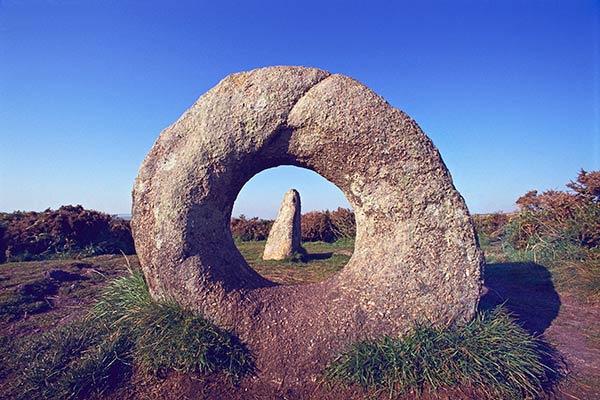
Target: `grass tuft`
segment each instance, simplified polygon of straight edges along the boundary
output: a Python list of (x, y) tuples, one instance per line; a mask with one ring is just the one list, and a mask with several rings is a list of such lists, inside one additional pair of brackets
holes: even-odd
[(485, 398), (535, 398), (544, 392), (544, 387), (559, 378), (556, 357), (546, 344), (523, 329), (500, 307), (489, 312), (481, 313), (469, 323), (463, 326), (437, 327), (427, 323), (417, 323), (411, 333), (401, 338), (384, 337), (355, 344), (346, 352), (336, 357), (326, 371), (326, 379), (334, 384), (357, 385), (379, 393), (387, 392), (390, 397), (407, 393), (437, 392), (441, 390), (466, 390), (477, 393)]
[(155, 316), (151, 316), (142, 323), (143, 329), (137, 334), (135, 357), (139, 364), (141, 369), (150, 374), (160, 375), (169, 370), (174, 370), (185, 373), (195, 372), (209, 374), (221, 372), (236, 381), (253, 370), (253, 361), (243, 344), (232, 334), (219, 328), (205, 319), (197, 316), (174, 305), (162, 305)]
[(101, 299), (92, 310), (92, 318), (114, 331), (122, 331), (134, 339), (134, 357), (142, 371), (153, 374), (157, 374), (172, 370), (188, 373), (192, 372), (207, 373), (221, 372), (236, 381), (253, 371), (253, 360), (246, 348), (231, 332), (222, 330), (203, 317), (183, 309), (174, 302), (155, 303), (149, 294), (143, 274), (135, 269), (130, 275), (116, 280), (105, 291)]
[(118, 387), (130, 379), (134, 364), (142, 373), (155, 374), (165, 374), (172, 370), (190, 373), (222, 373), (235, 382), (254, 370), (253, 358), (241, 342), (230, 332), (222, 330), (204, 318), (180, 307), (173, 303), (156, 303), (150, 296), (142, 273), (136, 269), (127, 276), (119, 278), (107, 287), (87, 317), (71, 324), (40, 335), (22, 339), (10, 340), (2, 338), (0, 346), (15, 355), (0, 371), (4, 375), (13, 373), (16, 377), (8, 390), (10, 398), (22, 399), (33, 398), (58, 398), (62, 399), (83, 398), (100, 395)]

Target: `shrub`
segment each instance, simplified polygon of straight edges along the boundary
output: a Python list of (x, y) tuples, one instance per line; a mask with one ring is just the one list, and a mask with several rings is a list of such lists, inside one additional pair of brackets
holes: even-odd
[(302, 241), (316, 241), (333, 242), (335, 238), (335, 235), (329, 211), (320, 212), (318, 211), (314, 211), (302, 215), (301, 221)]
[[(302, 215), (301, 220), (302, 241), (318, 241), (331, 242), (343, 239), (354, 239), (356, 232), (356, 227), (354, 214), (351, 210), (343, 208), (339, 208), (332, 212), (327, 210), (323, 211), (313, 211)], [(230, 226), (233, 238), (240, 241), (263, 240), (267, 239), (274, 221), (260, 219), (256, 217), (249, 219), (242, 215), (238, 218), (232, 218)]]
[(354, 239), (356, 235), (356, 228), (355, 215), (353, 211), (349, 209), (339, 207), (338, 209), (330, 213), (332, 228), (336, 240), (347, 239)]
[(465, 326), (436, 327), (428, 323), (417, 323), (411, 333), (399, 339), (387, 336), (358, 343), (352, 346), (350, 350), (336, 357), (325, 373), (327, 380), (336, 384), (359, 385), (369, 390), (388, 393), (390, 397), (412, 391), (418, 394), (425, 391), (436, 392), (443, 390), (467, 390), (485, 398), (521, 398), (536, 397), (543, 393), (545, 385), (551, 384), (560, 376), (557, 371), (558, 360), (548, 346), (518, 325), (500, 307), (489, 312), (482, 313)]
[(531, 260), (545, 264), (551, 268), (558, 285), (568, 284), (570, 288), (580, 288), (583, 295), (592, 300), (600, 301), (600, 171), (588, 172), (581, 170), (576, 181), (566, 184), (570, 191), (549, 190), (540, 194), (536, 191), (529, 191), (517, 200), (520, 211), (509, 219), (503, 233), (503, 243), (506, 251), (512, 259)]
[(540, 194), (536, 191), (530, 191), (516, 201), (521, 211), (511, 222), (510, 230), (507, 239), (514, 248), (521, 249), (533, 246), (539, 243), (546, 244), (555, 244), (561, 242), (568, 242), (577, 246), (591, 249), (600, 246), (600, 203), (596, 194), (600, 188), (587, 186), (590, 182), (597, 185), (596, 180), (600, 181), (600, 171), (589, 173), (582, 170), (579, 175), (578, 180), (567, 185), (570, 188), (575, 188), (572, 192), (550, 190)]
[(483, 237), (493, 240), (500, 238), (509, 219), (507, 214), (500, 212), (488, 214), (479, 214), (473, 215), (473, 220), (477, 232), (480, 238)]
[(256, 217), (248, 219), (242, 214), (237, 218), (231, 218), (230, 229), (235, 240), (248, 241), (254, 241), (266, 240), (272, 225), (274, 221), (260, 219)]
[(80, 206), (63, 206), (55, 211), (49, 209), (43, 212), (18, 212), (0, 215), (0, 221), (3, 225), (0, 249), (5, 249), (2, 253), (3, 257), (0, 261), (22, 261), (55, 257), (80, 255), (85, 256), (101, 254), (123, 252), (131, 255), (135, 250), (128, 221), (122, 220), (100, 212), (84, 209)]

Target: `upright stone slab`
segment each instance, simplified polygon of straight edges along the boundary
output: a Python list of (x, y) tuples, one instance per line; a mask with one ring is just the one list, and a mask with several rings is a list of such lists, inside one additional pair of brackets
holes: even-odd
[[(133, 191), (132, 230), (138, 255), (152, 297), (171, 300), (198, 311), (222, 325), (233, 329), (255, 354), (260, 381), (280, 388), (317, 383), (323, 368), (335, 354), (354, 341), (384, 334), (403, 335), (415, 321), (427, 319), (437, 324), (462, 323), (473, 317), (479, 300), (483, 262), (469, 212), (435, 146), (410, 117), (352, 78), (312, 68), (294, 67), (271, 67), (230, 75), (203, 96), (172, 125), (163, 131), (140, 168)], [(235, 246), (229, 226), (234, 201), (244, 184), (260, 171), (280, 165), (292, 165), (313, 170), (340, 188), (354, 209), (357, 228), (355, 250), (347, 265), (330, 279), (319, 283), (300, 285), (275, 285), (250, 268)]]
[(269, 233), (263, 256), (263, 260), (282, 260), (290, 257), (297, 251), (301, 250), (301, 205), (299, 193), (294, 189), (290, 189), (284, 196), (276, 219)]

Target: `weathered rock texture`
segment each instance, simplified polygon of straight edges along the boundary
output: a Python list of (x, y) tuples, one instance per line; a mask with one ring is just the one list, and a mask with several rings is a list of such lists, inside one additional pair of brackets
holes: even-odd
[(263, 256), (263, 260), (282, 260), (291, 257), (297, 251), (301, 251), (301, 203), (299, 194), (295, 189), (291, 189), (285, 194), (276, 219), (269, 233)]
[[(402, 334), (416, 320), (427, 318), (437, 323), (469, 320), (476, 310), (481, 286), (482, 259), (468, 210), (436, 148), (410, 117), (352, 78), (312, 68), (294, 67), (272, 67), (231, 75), (201, 97), (178, 121), (164, 130), (142, 164), (133, 189), (132, 227), (137, 252), (153, 298), (174, 300), (186, 307), (201, 311), (222, 325), (233, 328), (256, 354), (261, 381), (284, 387), (313, 382), (326, 361), (354, 340), (384, 334)], [(357, 227), (355, 251), (345, 268), (329, 280), (317, 284), (286, 286), (272, 284), (250, 268), (234, 245), (229, 226), (233, 203), (242, 186), (257, 172), (280, 165), (292, 165), (314, 170), (342, 190), (355, 211)]]

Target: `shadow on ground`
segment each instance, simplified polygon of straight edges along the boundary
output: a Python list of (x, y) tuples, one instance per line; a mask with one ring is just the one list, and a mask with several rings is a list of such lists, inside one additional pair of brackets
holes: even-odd
[(326, 252), (324, 253), (307, 253), (303, 255), (302, 260), (304, 262), (310, 262), (316, 260), (323, 260), (331, 258), (333, 254), (333, 252)]
[(502, 263), (488, 264), (485, 269), (484, 282), (489, 291), (481, 298), (480, 310), (490, 309), (504, 303), (505, 308), (510, 311), (526, 330), (534, 334), (542, 334), (551, 324), (558, 315), (561, 303), (559, 296), (555, 289), (551, 279), (551, 275), (547, 268), (539, 264), (528, 262), (519, 262), (515, 263)]

